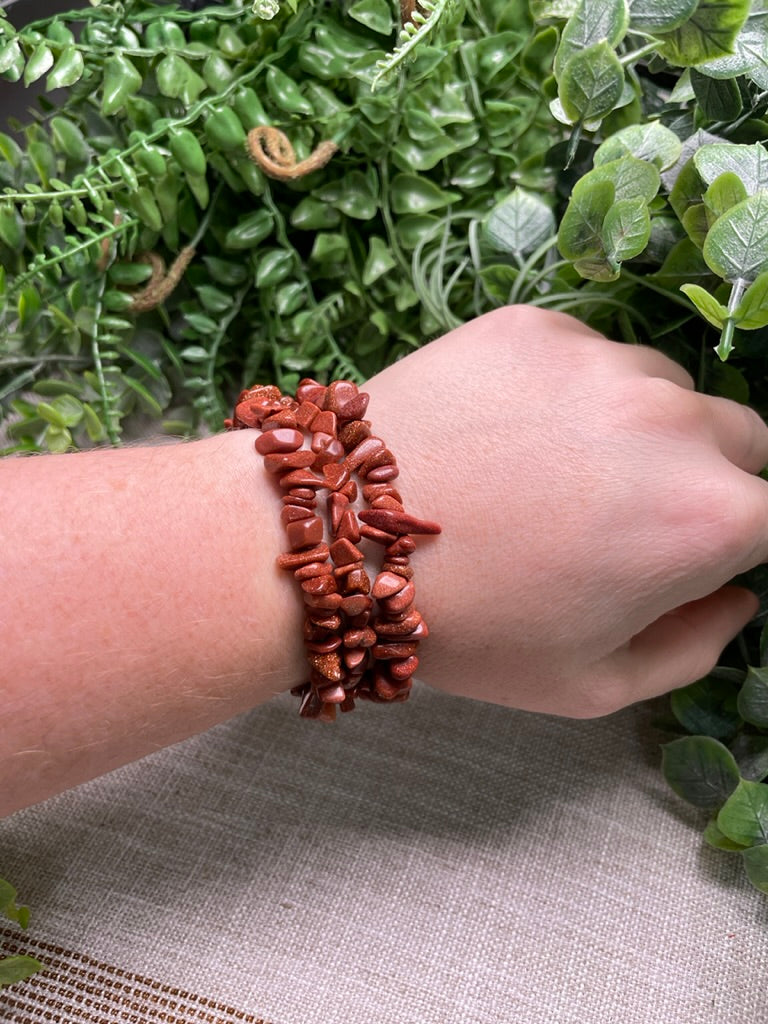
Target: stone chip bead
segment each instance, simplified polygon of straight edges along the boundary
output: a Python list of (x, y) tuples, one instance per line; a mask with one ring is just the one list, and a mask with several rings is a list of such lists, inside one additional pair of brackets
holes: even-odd
[[(394, 456), (366, 418), (369, 396), (348, 379), (327, 384), (308, 378), (301, 380), (294, 399), (270, 385), (243, 390), (227, 428), (261, 430), (254, 447), (283, 491), (281, 517), (289, 550), (277, 557), (277, 567), (292, 572), (299, 586), (304, 606), (303, 638), (307, 660), (307, 681), (291, 691), (301, 698), (300, 715), (326, 721), (334, 720), (337, 711), (351, 711), (357, 698), (378, 702), (400, 702), (407, 699), (419, 659), (416, 652), (429, 631), (415, 604), (415, 589), (409, 557), (417, 547), (412, 535), (440, 533), (439, 524), (410, 515), (392, 482), (400, 473)], [(374, 583), (366, 570), (366, 557), (384, 549)], [(358, 481), (367, 507), (357, 512)], [(318, 498), (324, 490), (328, 498), (318, 512)], [(326, 541), (326, 517), (332, 534)]]

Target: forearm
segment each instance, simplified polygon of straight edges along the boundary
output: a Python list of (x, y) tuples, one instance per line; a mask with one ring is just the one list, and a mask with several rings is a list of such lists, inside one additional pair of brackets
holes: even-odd
[(290, 578), (275, 567), (275, 559), (284, 546), (274, 492), (253, 450), (253, 432), (243, 430), (192, 443), (6, 460), (0, 468), (0, 628), (4, 642), (0, 671), (0, 816), (220, 722), (303, 680), (301, 609)]

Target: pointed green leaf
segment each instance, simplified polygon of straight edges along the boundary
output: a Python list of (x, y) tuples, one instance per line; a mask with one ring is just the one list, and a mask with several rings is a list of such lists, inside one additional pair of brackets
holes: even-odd
[(17, 41), (12, 39), (0, 47), (0, 76), (10, 81), (18, 81), (22, 74), (25, 66), (25, 60), (23, 52)]
[(747, 289), (734, 313), (736, 327), (743, 330), (754, 330), (768, 326), (768, 271), (763, 271)]
[(28, 85), (37, 80), (49, 71), (54, 63), (54, 55), (44, 41), (40, 41), (35, 48), (26, 65), (24, 73), (24, 84)]
[(731, 79), (719, 80), (701, 73), (695, 68), (690, 69), (690, 79), (696, 99), (702, 112), (711, 121), (733, 121), (739, 116), (743, 107), (741, 92), (737, 83)]
[(0, 989), (26, 979), (42, 969), (42, 964), (37, 960), (31, 957), (23, 955), (11, 955), (0, 960)]
[(76, 47), (71, 46), (64, 49), (57, 60), (46, 80), (46, 90), (50, 91), (60, 88), (68, 87), (79, 81), (83, 74), (85, 66), (83, 56)]
[[(678, 739), (664, 745), (662, 749), (662, 771), (667, 782), (678, 795), (695, 806), (713, 809), (719, 807), (741, 783), (737, 764), (727, 747), (714, 738), (706, 736), (691, 736)], [(732, 838), (726, 829), (722, 829)]]
[(741, 779), (717, 815), (717, 824), (722, 833), (735, 842), (747, 846), (768, 843), (768, 785)]
[(126, 100), (138, 91), (142, 83), (142, 78), (134, 65), (123, 55), (118, 54), (105, 60), (102, 91), (101, 112), (108, 117), (118, 112), (123, 106)]
[(716, 300), (710, 293), (700, 286), (693, 284), (683, 284), (680, 289), (690, 300), (695, 306), (698, 311), (710, 324), (718, 329), (722, 329), (728, 316), (728, 309)]
[[(736, 683), (730, 674), (723, 675), (722, 670), (718, 669), (708, 676), (673, 692), (670, 698), (671, 710), (682, 726), (690, 733), (701, 733), (718, 738), (725, 738), (735, 733), (741, 724), (740, 718), (735, 709)], [(738, 685), (742, 680), (742, 676), (738, 675)]]
[(590, 182), (610, 181), (614, 186), (616, 200), (631, 199), (641, 197), (649, 204), (657, 194), (660, 184), (660, 175), (655, 165), (647, 161), (630, 156), (625, 156), (618, 159), (600, 164), (592, 169), (581, 181)]
[(461, 199), (460, 193), (440, 189), (435, 183), (426, 177), (403, 173), (395, 176), (391, 184), (391, 197), (393, 210), (399, 214), (424, 214), (447, 206)]

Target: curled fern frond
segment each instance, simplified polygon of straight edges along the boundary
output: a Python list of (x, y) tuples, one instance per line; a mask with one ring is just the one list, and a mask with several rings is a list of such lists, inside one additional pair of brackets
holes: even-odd
[(402, 27), (395, 50), (377, 63), (377, 72), (372, 81), (371, 86), (373, 90), (384, 80), (388, 78), (406, 62), (434, 31), (454, 6), (456, 0), (417, 0), (409, 19)]

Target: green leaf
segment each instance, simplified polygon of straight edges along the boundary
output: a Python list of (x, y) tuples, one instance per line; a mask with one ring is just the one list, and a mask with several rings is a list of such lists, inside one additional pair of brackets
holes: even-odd
[(0, 989), (26, 979), (42, 969), (42, 964), (37, 960), (31, 957), (23, 955), (11, 955), (0, 960)]
[(574, 12), (568, 20), (562, 32), (560, 43), (555, 57), (554, 71), (559, 81), (570, 59), (599, 44), (604, 44), (611, 50), (620, 43), (626, 32), (628, 24), (628, 12), (625, 0), (580, 0)]
[(710, 292), (698, 285), (689, 283), (682, 285), (680, 289), (690, 300), (702, 316), (715, 328), (722, 329), (729, 315), (727, 307), (718, 302)]
[(708, 119), (714, 121), (733, 121), (739, 116), (743, 107), (741, 92), (737, 83), (731, 79), (719, 80), (701, 73), (695, 67), (690, 70), (690, 80), (698, 103), (701, 110)]
[(650, 216), (647, 204), (641, 196), (636, 198), (619, 200), (613, 204), (606, 215), (602, 229), (603, 244), (608, 261), (618, 263), (638, 256), (645, 248), (649, 240), (651, 228)]
[(7, 80), (12, 81), (18, 81), (24, 71), (25, 61), (23, 52), (16, 39), (12, 39), (0, 48), (0, 75)]
[(85, 68), (83, 56), (77, 48), (73, 46), (63, 49), (46, 80), (46, 91), (52, 91), (59, 88), (68, 87), (76, 83), (82, 76)]
[(675, 164), (679, 158), (682, 150), (682, 144), (676, 134), (656, 120), (640, 124), (630, 125), (610, 135), (595, 151), (593, 161), (595, 166), (616, 160), (622, 157), (629, 156), (654, 164), (659, 170), (663, 170)]
[(747, 849), (742, 852), (742, 856), (747, 876), (751, 884), (762, 893), (768, 893), (768, 846), (761, 844)]
[[(741, 783), (737, 764), (727, 747), (714, 738), (706, 736), (692, 736), (680, 738), (662, 746), (662, 771), (667, 782), (678, 795), (695, 806), (714, 809), (722, 805)], [(726, 829), (722, 830), (732, 838)]]
[(721, 677), (719, 669), (708, 676), (673, 692), (670, 698), (671, 710), (682, 726), (691, 733), (704, 733), (711, 737), (724, 738), (735, 733), (741, 723), (735, 704), (737, 689), (731, 676)]
[[(768, 728), (768, 668), (761, 668), (749, 667), (745, 680), (738, 695), (737, 704), (738, 710), (744, 720), (761, 728)], [(768, 282), (768, 274), (764, 275)]]
[(155, 70), (155, 74), (158, 88), (161, 94), (169, 98), (178, 99), (188, 105), (195, 103), (199, 96), (206, 88), (206, 81), (196, 73), (187, 61), (177, 54), (171, 52), (160, 61)]
[(520, 255), (531, 252), (554, 234), (556, 226), (554, 214), (550, 206), (536, 195), (521, 188), (517, 187), (511, 194), (493, 207), (486, 217), (483, 224), (483, 235), (487, 242), (497, 251)]
[(704, 204), (710, 215), (709, 219), (713, 222), (737, 204), (747, 198), (747, 192), (740, 178), (732, 172), (725, 172), (716, 178), (703, 195)]
[(25, 906), (21, 906), (17, 904), (17, 893), (15, 888), (5, 880), (0, 878), (0, 915), (18, 924), (23, 928), (28, 927), (29, 917), (29, 909)]
[(733, 314), (736, 327), (743, 330), (754, 330), (768, 326), (768, 270), (759, 275), (756, 279), (747, 289)]
[(652, 33), (661, 32), (667, 32), (678, 27), (688, 20), (694, 12), (698, 4), (698, 0), (667, 0), (663, 2), (656, 0), (631, 0), (630, 7), (630, 28)]
[(602, 229), (603, 221), (615, 199), (615, 188), (611, 180), (589, 181), (585, 178), (577, 183), (561, 221), (558, 233), (558, 248), (565, 259), (576, 260), (588, 256), (603, 255)]
[(621, 99), (624, 83), (624, 70), (609, 42), (604, 41), (595, 44), (580, 52), (575, 53), (564, 66), (560, 80), (559, 96), (564, 112), (572, 123), (583, 123), (589, 126), (601, 120), (612, 111)]
[(24, 73), (24, 85), (29, 85), (40, 78), (52, 68), (54, 63), (54, 55), (45, 42), (44, 40), (38, 43), (28, 61)]
[(661, 56), (671, 64), (683, 66), (692, 66), (730, 53), (738, 34), (748, 15), (751, 0), (699, 0), (697, 7), (689, 19), (671, 32), (662, 34), (657, 47)]
[(361, 279), (364, 286), (368, 287), (392, 269), (397, 266), (397, 262), (392, 254), (388, 245), (383, 239), (377, 236), (372, 236), (369, 242), (369, 249), (365, 265), (364, 265)]
[(737, 204), (720, 217), (710, 228), (703, 249), (703, 254), (708, 266), (717, 274), (732, 283), (741, 280), (752, 282), (764, 271), (768, 269), (768, 193), (762, 192)]
[(717, 824), (722, 833), (733, 841), (746, 846), (768, 843), (768, 785), (741, 779), (719, 812), (717, 818)]
[(660, 184), (660, 175), (655, 165), (647, 161), (630, 156), (625, 156), (618, 159), (603, 163), (595, 167), (577, 183), (587, 182), (590, 188), (593, 182), (610, 181), (614, 188), (616, 200), (643, 198), (648, 204), (656, 197)]
[(389, 36), (393, 29), (392, 7), (388, 0), (357, 0), (348, 10), (348, 15), (372, 31), (382, 35)]
[(752, 145), (727, 143), (714, 143), (701, 146), (693, 155), (693, 162), (700, 177), (707, 184), (711, 184), (724, 173), (734, 174), (742, 183), (748, 196), (768, 189), (768, 153), (763, 145), (756, 143)]
[(162, 416), (163, 410), (162, 406), (147, 388), (147, 387), (138, 380), (127, 374), (123, 373), (121, 379), (131, 390), (135, 392), (149, 413), (158, 416)]
[(717, 824), (716, 818), (710, 820), (705, 828), (703, 835), (705, 842), (713, 848), (729, 852), (740, 852), (745, 849), (744, 845), (733, 841), (722, 833)]
[(391, 201), (394, 212), (400, 214), (424, 214), (435, 210), (444, 208), (461, 199), (461, 193), (442, 189), (429, 179), (421, 176), (403, 173), (395, 176), (391, 183)]
[(121, 110), (127, 99), (137, 93), (142, 84), (142, 77), (130, 60), (120, 54), (107, 59), (104, 64), (104, 73), (102, 91), (101, 112), (105, 117), (109, 117)]

